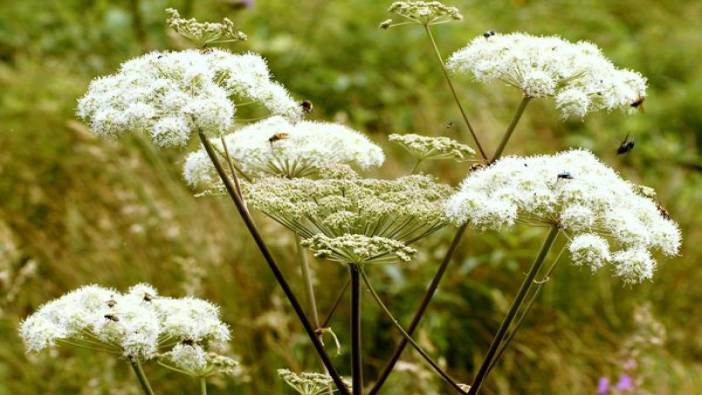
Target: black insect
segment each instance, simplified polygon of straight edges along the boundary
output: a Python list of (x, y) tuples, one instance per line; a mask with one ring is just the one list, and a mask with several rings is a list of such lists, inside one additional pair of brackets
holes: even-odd
[(656, 205), (658, 210), (662, 217), (668, 220), (672, 219), (671, 218), (669, 212), (662, 206), (660, 202), (656, 201)]
[(119, 322), (119, 321), (118, 317), (112, 314), (108, 314), (104, 315), (104, 318), (114, 322)]
[(638, 108), (642, 106), (645, 100), (645, 97), (639, 97), (629, 105), (633, 108)]
[(117, 302), (113, 299), (109, 299), (107, 303), (108, 307), (112, 308), (113, 307), (115, 306)]
[(278, 141), (288, 138), (288, 133), (282, 132), (280, 132), (275, 134), (268, 139), (269, 143), (272, 144)]
[(148, 293), (144, 293), (143, 300), (147, 302), (151, 302), (153, 300), (153, 296)]
[(632, 150), (634, 148), (635, 144), (634, 140), (633, 139), (629, 140), (629, 134), (627, 134), (625, 138), (621, 143), (617, 149), (617, 154), (620, 155), (625, 154)]
[(454, 124), (454, 122), (453, 121), (449, 121), (446, 125), (446, 129), (448, 129), (453, 128)]
[(571, 180), (575, 178), (568, 172), (562, 172), (557, 175), (557, 179), (562, 179)]
[(494, 36), (496, 33), (495, 31), (491, 30), (483, 33), (483, 37), (487, 39), (490, 37)]
[(301, 105), (303, 112), (308, 113), (312, 112), (313, 108), (313, 103), (309, 100), (303, 100), (301, 103)]
[(190, 346), (194, 345), (195, 342), (191, 339), (185, 339), (181, 342), (184, 345), (186, 345)]
[(471, 172), (479, 170), (486, 167), (486, 164), (484, 163), (475, 163), (471, 165), (468, 171), (469, 172)]

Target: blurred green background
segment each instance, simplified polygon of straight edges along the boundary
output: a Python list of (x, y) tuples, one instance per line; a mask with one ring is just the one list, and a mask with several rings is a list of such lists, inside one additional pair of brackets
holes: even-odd
[[(269, 59), (272, 72), (299, 98), (314, 101), (313, 118), (343, 121), (367, 133), (388, 152), (388, 163), (374, 175), (391, 176), (407, 173), (412, 161), (386, 142), (386, 134), (399, 131), (452, 136), (463, 140), (467, 136), (421, 28), (412, 25), (381, 32), (376, 26), (387, 17), (389, 1), (367, 0), (244, 1), (232, 0), (28, 0), (0, 2), (0, 339), (0, 394), (137, 394), (137, 387), (126, 364), (106, 356), (66, 349), (27, 356), (16, 332), (19, 321), (42, 303), (80, 285), (91, 283), (123, 288), (140, 281), (151, 282), (167, 295), (195, 294), (220, 304), (234, 334), (230, 352), (239, 356), (247, 371), (238, 379), (215, 380), (212, 394), (289, 394), (274, 372), (279, 367), (314, 370), (318, 365), (303, 332), (228, 201), (194, 197), (179, 175), (185, 150), (158, 152), (143, 139), (99, 140), (74, 118), (75, 104), (93, 77), (113, 72), (121, 62), (149, 50), (177, 47), (164, 25), (164, 8), (177, 7), (186, 15), (215, 20), (230, 16), (250, 38), (231, 49), (258, 51)], [(596, 394), (600, 377), (615, 381), (624, 373), (635, 376), (641, 394), (702, 394), (702, 273), (697, 269), (702, 253), (701, 214), (697, 209), (702, 200), (702, 66), (701, 1), (673, 0), (454, 1), (446, 2), (463, 10), (464, 21), (436, 27), (435, 34), (445, 57), (485, 30), (556, 34), (571, 40), (592, 40), (618, 65), (638, 70), (650, 79), (650, 87), (644, 110), (630, 117), (620, 112), (591, 114), (584, 122), (561, 122), (550, 101), (532, 103), (507, 153), (549, 153), (569, 147), (587, 147), (631, 179), (657, 188), (661, 201), (683, 228), (684, 246), (680, 257), (663, 260), (652, 283), (628, 287), (604, 270), (595, 274), (562, 261), (514, 343), (485, 386), (484, 394)], [(416, 337), (460, 381), (469, 382), (544, 234), (543, 230), (518, 226), (505, 234), (469, 232)], [(417, 260), (408, 265), (372, 268), (372, 278), (389, 305), (407, 323), (454, 231), (448, 228), (426, 241)], [(517, 91), (497, 86), (483, 86), (458, 78), (459, 93), (485, 145), (494, 149), (520, 97)], [(367, 381), (374, 378), (399, 336), (368, 298), (364, 316)], [(383, 394), (449, 394), (409, 349)], [(260, 217), (266, 235), (297, 291), (303, 296), (290, 233)], [(346, 273), (342, 268), (327, 262), (316, 263), (321, 310), (326, 312)], [(196, 393), (196, 383), (149, 364), (145, 368), (159, 394)], [(463, 178), (469, 163), (435, 162), (423, 168), (454, 185)], [(345, 304), (332, 325), (344, 344), (348, 341)], [(636, 148), (627, 156), (616, 156), (615, 149), (628, 133), (636, 140)], [(348, 349), (334, 359), (348, 375)]]

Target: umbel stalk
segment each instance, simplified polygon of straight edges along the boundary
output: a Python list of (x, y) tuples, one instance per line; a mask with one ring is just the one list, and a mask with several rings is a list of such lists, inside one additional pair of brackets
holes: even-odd
[[(199, 132), (199, 137), (203, 146), (214, 166), (230, 197), (233, 201), (242, 219), (278, 283), (283, 290), (285, 294), (296, 313), (321, 360), (338, 389), (341, 394), (347, 395), (351, 395), (333, 365), (323, 346), (317, 336), (313, 327), (288, 283), (285, 279), (278, 265), (261, 236), (242, 200), (238, 194), (235, 187), (230, 179), (227, 175), (212, 145), (204, 133)], [(231, 176), (236, 177), (236, 173)]]
[(517, 294), (508, 312), (498, 330), (486, 354), (478, 372), (467, 395), (476, 395), (487, 376), (499, 347), (508, 331), (511, 324), (524, 300), (547, 256), (559, 232), (559, 227), (554, 225), (551, 229), (540, 251), (532, 265)]
[(134, 372), (145, 395), (155, 395), (146, 376), (143, 370), (140, 362), (137, 358), (133, 357), (129, 357), (129, 361), (132, 368)]
[(361, 325), (361, 291), (360, 268), (355, 264), (350, 264), (351, 288), (351, 342), (352, 364), (352, 387), (353, 395), (363, 395), (363, 390), (362, 352)]

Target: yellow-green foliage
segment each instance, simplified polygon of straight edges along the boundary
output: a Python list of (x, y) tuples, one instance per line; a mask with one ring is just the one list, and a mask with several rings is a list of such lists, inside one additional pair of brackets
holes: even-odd
[[(278, 368), (315, 369), (318, 364), (294, 316), (228, 200), (194, 197), (179, 175), (184, 151), (156, 152), (150, 144), (135, 137), (114, 142), (96, 139), (74, 116), (75, 103), (93, 77), (114, 71), (119, 63), (146, 50), (184, 46), (164, 30), (165, 7), (178, 7), (184, 15), (213, 20), (229, 17), (250, 39), (231, 47), (256, 51), (268, 57), (272, 71), (297, 96), (314, 102), (313, 118), (344, 120), (383, 144), (390, 156), (383, 174), (405, 175), (414, 163), (400, 148), (385, 143), (388, 133), (420, 131), (469, 141), (422, 30), (411, 25), (380, 31), (390, 0), (255, 0), (250, 8), (238, 8), (236, 0), (0, 1), (0, 338), (0, 394), (137, 394), (127, 365), (101, 355), (60, 348), (57, 354), (26, 355), (16, 332), (19, 321), (45, 301), (88, 282), (121, 288), (140, 281), (149, 281), (169, 296), (188, 291), (220, 304), (233, 332), (232, 350), (247, 368), (248, 380), (214, 382), (210, 393), (281, 394), (287, 391), (275, 373)], [(507, 151), (514, 153), (552, 152), (569, 146), (585, 146), (632, 179), (656, 188), (660, 200), (680, 223), (686, 239), (681, 257), (663, 262), (652, 283), (628, 288), (604, 273), (595, 275), (567, 264), (559, 266), (523, 329), (485, 387), (485, 394), (594, 394), (599, 376), (617, 377), (621, 354), (638, 325), (631, 319), (635, 307), (650, 301), (653, 314), (667, 330), (666, 342), (646, 350), (647, 370), (641, 373), (650, 392), (660, 394), (702, 393), (702, 309), (701, 233), (702, 163), (699, 154), (702, 131), (701, 2), (679, 0), (499, 1), (448, 1), (462, 11), (463, 21), (436, 27), (435, 34), (445, 56), (485, 30), (557, 34), (571, 40), (586, 39), (597, 43), (612, 60), (647, 75), (651, 86), (641, 114), (597, 113), (584, 122), (562, 123), (548, 101), (532, 104)], [(469, 382), (544, 232), (539, 229), (519, 228), (508, 234), (468, 234), (418, 333), (417, 340), (445, 362), (458, 381)], [(444, 229), (418, 246), (419, 253), (411, 265), (381, 266), (371, 270), (379, 291), (406, 324), (452, 235)], [(458, 90), (478, 132), (492, 151), (520, 98), (513, 90), (487, 87), (458, 78)], [(444, 394), (447, 390), (431, 378), (408, 387), (416, 378), (427, 376), (425, 367), (407, 350), (404, 359), (415, 362), (393, 376), (384, 394)], [(399, 336), (370, 302), (364, 317), (365, 346), (379, 359), (388, 355)], [(259, 215), (265, 233), (297, 292), (303, 295), (290, 232)], [(346, 275), (341, 265), (316, 264), (321, 311), (326, 311)], [(192, 394), (196, 383), (146, 365), (154, 385), (162, 394)], [(420, 167), (455, 185), (471, 163), (425, 162)], [(349, 344), (344, 306), (332, 325), (344, 344)], [(615, 156), (616, 147), (630, 133), (637, 145), (627, 156)], [(367, 358), (367, 379), (372, 381), (380, 366), (376, 358)], [(348, 352), (334, 358), (348, 375)]]

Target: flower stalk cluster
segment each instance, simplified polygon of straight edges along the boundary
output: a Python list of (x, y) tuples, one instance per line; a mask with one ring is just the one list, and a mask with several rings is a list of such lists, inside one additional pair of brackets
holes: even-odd
[(192, 42), (198, 47), (202, 48), (212, 44), (218, 44), (232, 42), (245, 41), (247, 38), (246, 34), (236, 29), (233, 22), (229, 18), (224, 18), (221, 23), (204, 22), (200, 22), (193, 18), (188, 19), (182, 18), (177, 10), (169, 7), (166, 12), (169, 16), (166, 22), (171, 29)]

